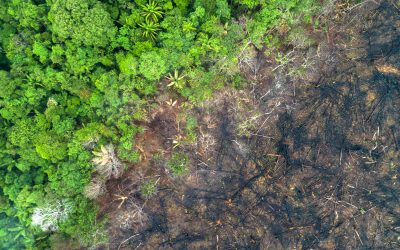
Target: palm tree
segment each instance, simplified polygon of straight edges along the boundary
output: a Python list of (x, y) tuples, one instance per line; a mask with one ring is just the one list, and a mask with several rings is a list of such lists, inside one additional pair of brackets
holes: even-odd
[(161, 16), (165, 13), (161, 10), (162, 8), (158, 6), (157, 5), (154, 1), (149, 1), (149, 3), (144, 5), (139, 5), (142, 7), (143, 11), (141, 14), (143, 17), (144, 15), (147, 21), (150, 17), (153, 21), (158, 22), (158, 17), (163, 17)]
[(178, 70), (174, 70), (174, 74), (172, 76), (171, 72), (167, 78), (170, 82), (167, 86), (169, 87), (173, 86), (179, 89), (182, 89), (184, 87), (185, 83), (184, 79), (185, 77), (185, 75), (181, 75), (180, 77)]
[(111, 144), (104, 146), (102, 145), (99, 152), (94, 151), (93, 153), (95, 156), (92, 161), (95, 163), (97, 172), (101, 174), (103, 176), (108, 179), (112, 176), (117, 179), (122, 173), (123, 164), (120, 161), (115, 154), (113, 145)]
[(87, 198), (91, 199), (95, 199), (104, 193), (106, 189), (105, 190), (104, 182), (101, 180), (94, 178), (84, 189), (84, 193), (83, 193)]
[(152, 21), (150, 21), (147, 19), (146, 18), (145, 22), (139, 24), (139, 25), (144, 31), (142, 32), (142, 36), (147, 38), (150, 37), (153, 41), (156, 37), (157, 32), (159, 29), (159, 24)]

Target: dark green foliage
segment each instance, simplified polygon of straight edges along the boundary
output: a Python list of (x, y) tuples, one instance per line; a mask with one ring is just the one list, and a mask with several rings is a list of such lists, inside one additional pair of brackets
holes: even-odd
[[(92, 150), (112, 142), (119, 160), (134, 162), (140, 158), (135, 150), (135, 134), (143, 131), (137, 122), (146, 119), (146, 104), (158, 90), (159, 82), (173, 83), (171, 89), (195, 104), (212, 96), (213, 91), (229, 84), (239, 87), (244, 84), (237, 63), (237, 56), (249, 40), (260, 49), (266, 42), (275, 39), (264, 35), (267, 31), (281, 24), (294, 25), (300, 19), (309, 20), (316, 8), (314, 0), (263, 1), (259, 0), (137, 0), (133, 1), (63, 0), (36, 1), (32, 0), (0, 0), (0, 249), (49, 249), (51, 243), (55, 249), (60, 239), (82, 246), (93, 246), (106, 240), (101, 221), (96, 220), (96, 206), (82, 195), (84, 188), (91, 180), (94, 171)], [(63, 221), (57, 232), (44, 232), (31, 225), (33, 210), (47, 202), (66, 200), (73, 206), (67, 220)], [(173, 176), (178, 177), (188, 173), (189, 158), (183, 153), (174, 153), (166, 165)], [(197, 121), (189, 115), (186, 119), (186, 138), (188, 142), (195, 142)], [(149, 181), (143, 184), (141, 189), (143, 197), (149, 197), (157, 191), (156, 182)], [(242, 16), (246, 17), (246, 28), (236, 20)]]

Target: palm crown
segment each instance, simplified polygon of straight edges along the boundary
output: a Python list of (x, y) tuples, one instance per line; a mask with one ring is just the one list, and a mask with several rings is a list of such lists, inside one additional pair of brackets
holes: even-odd
[(145, 16), (146, 20), (150, 19), (150, 17), (153, 21), (158, 22), (158, 18), (163, 16), (161, 15), (164, 14), (161, 7), (160, 7), (153, 1), (149, 1), (149, 3), (141, 6), (143, 10), (144, 11), (140, 14), (143, 16)]

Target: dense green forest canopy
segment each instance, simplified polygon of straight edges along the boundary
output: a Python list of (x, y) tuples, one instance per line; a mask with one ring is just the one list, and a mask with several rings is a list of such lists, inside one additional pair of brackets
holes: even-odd
[[(84, 191), (96, 169), (93, 159), (96, 153), (101, 158), (101, 152), (107, 152), (120, 159), (112, 162), (114, 168), (137, 162), (140, 154), (134, 150), (134, 136), (144, 130), (138, 123), (146, 120), (146, 107), (153, 96), (163, 89), (167, 78), (170, 89), (193, 104), (199, 103), (209, 98), (215, 90), (227, 85), (240, 87), (242, 83), (237, 57), (241, 50), (250, 43), (259, 49), (279, 43), (270, 31), (277, 27), (294, 25), (296, 21), (312, 22), (312, 15), (318, 7), (317, 2), (312, 0), (56, 0), (0, 0), (0, 249), (45, 249), (60, 237), (76, 239), (83, 246), (93, 245), (107, 237), (101, 229), (104, 222), (96, 220), (96, 205)], [(117, 177), (121, 174), (114, 169), (104, 175), (103, 179)], [(97, 159), (98, 166), (102, 164), (104, 159)]]

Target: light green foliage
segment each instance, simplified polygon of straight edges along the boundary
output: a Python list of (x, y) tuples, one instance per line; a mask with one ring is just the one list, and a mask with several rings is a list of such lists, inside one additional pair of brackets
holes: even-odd
[(43, 133), (41, 133), (37, 135), (37, 140), (35, 141), (35, 145), (36, 151), (41, 157), (54, 163), (60, 160), (63, 160), (67, 155), (67, 145), (59, 139), (57, 135), (53, 134)]
[(32, 1), (15, 0), (10, 2), (8, 6), (7, 12), (13, 19), (17, 20), (19, 27), (30, 28), (37, 30), (40, 28), (40, 25), (46, 22), (45, 15), (45, 5), (42, 4), (38, 5), (32, 3)]
[(125, 26), (120, 27), (117, 36), (112, 39), (112, 44), (110, 45), (114, 48), (121, 47), (126, 50), (129, 50), (131, 47), (130, 35), (132, 32), (132, 31), (128, 26), (124, 25)]
[(88, 47), (77, 47), (72, 43), (67, 43), (67, 48), (65, 54), (66, 60), (65, 67), (67, 68), (68, 72), (77, 75), (91, 71), (94, 67), (95, 64), (100, 62), (101, 58), (100, 51), (96, 49)]
[(161, 7), (157, 5), (155, 1), (151, 0), (146, 4), (142, 5), (141, 6), (143, 12), (140, 14), (146, 18), (146, 20), (150, 19), (154, 21), (154, 22), (158, 22), (158, 18), (161, 18), (164, 13)]
[(9, 138), (11, 143), (17, 146), (19, 146), (23, 147), (27, 145), (31, 144), (33, 138), (35, 134), (32, 120), (28, 119), (24, 119), (26, 120), (19, 120), (11, 129)]
[(149, 80), (159, 80), (163, 74), (165, 74), (167, 70), (166, 65), (164, 60), (159, 54), (154, 51), (150, 52), (148, 52), (143, 54), (140, 58), (140, 62), (139, 69), (140, 73)]
[(143, 20), (140, 10), (141, 9), (133, 9), (129, 15), (127, 14), (129, 13), (123, 13), (123, 15), (121, 16), (122, 20), (121, 18), (122, 23), (123, 23), (128, 27), (133, 27), (141, 21)]
[(231, 13), (231, 10), (228, 4), (227, 0), (216, 0), (217, 10), (216, 9), (216, 14), (220, 17), (222, 21), (228, 21), (230, 17)]
[(196, 141), (197, 137), (196, 133), (197, 125), (198, 125), (196, 117), (192, 116), (193, 115), (188, 115), (186, 118), (186, 127), (185, 131), (186, 135), (185, 140), (189, 143), (193, 143)]
[[(310, 20), (311, 16), (320, 8), (316, 1), (310, 0), (303, 1), (297, 0), (293, 0), (283, 1), (273, 0), (262, 4), (262, 7), (260, 11), (256, 13), (252, 19), (248, 21), (247, 26), (249, 30), (251, 40), (256, 47), (261, 47), (263, 43), (267, 41), (265, 38), (266, 31), (282, 24), (289, 25), (294, 25), (299, 22), (303, 19)], [(250, 0), (249, 2), (254, 2)]]
[(171, 173), (173, 177), (180, 177), (186, 175), (189, 171), (189, 159), (187, 155), (183, 153), (173, 153), (171, 157), (167, 163), (167, 167)]
[(122, 54), (118, 54), (116, 55), (119, 68), (121, 72), (122, 73), (126, 75), (131, 75), (135, 76), (137, 72), (137, 61), (135, 57), (131, 54), (124, 55)]
[(63, 56), (65, 53), (62, 46), (60, 45), (54, 45), (53, 47), (52, 45), (50, 59), (53, 63), (62, 63), (63, 61)]
[(261, 0), (235, 0), (235, 2), (242, 5), (248, 7), (246, 8), (252, 9), (262, 4), (264, 2)]
[(143, 182), (140, 187), (140, 191), (141, 195), (145, 198), (150, 198), (154, 196), (157, 192), (157, 181), (153, 180), (149, 180), (144, 182)]
[(16, 87), (11, 80), (7, 71), (1, 70), (0, 71), (0, 89), (1, 87), (2, 91), (0, 91), (0, 98), (5, 98), (11, 96), (14, 91)]
[(155, 22), (148, 19), (145, 20), (145, 21), (139, 24), (139, 28), (140, 27), (143, 29), (142, 36), (146, 38), (151, 38), (152, 40), (156, 39), (157, 31), (159, 31), (159, 24)]
[(62, 41), (66, 41), (67, 39), (71, 39), (75, 42), (88, 46), (94, 46), (105, 47), (116, 34), (116, 28), (113, 23), (109, 13), (104, 8), (101, 3), (95, 0), (55, 0), (51, 7), (49, 14), (49, 20), (51, 21), (53, 34), (57, 36)]
[(47, 48), (42, 44), (38, 42), (35, 42), (33, 46), (33, 53), (39, 57), (40, 62), (44, 63), (48, 57), (49, 52)]
[(215, 13), (216, 5), (216, 1), (214, 0), (195, 0), (194, 2), (194, 6), (197, 7), (201, 6), (201, 7), (205, 9), (205, 14), (209, 16)]

